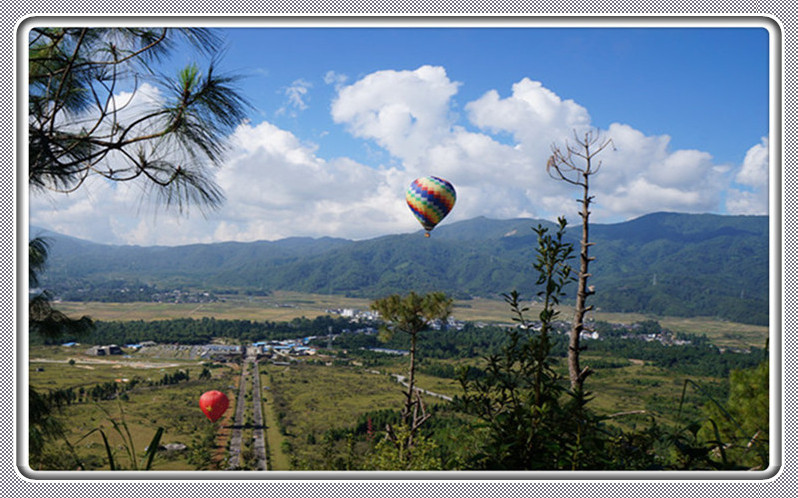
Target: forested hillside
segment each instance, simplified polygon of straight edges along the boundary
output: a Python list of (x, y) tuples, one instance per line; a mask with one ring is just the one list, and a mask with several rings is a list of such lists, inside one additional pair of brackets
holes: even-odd
[[(75, 299), (75, 288), (87, 291), (113, 280), (120, 285), (146, 285), (161, 289), (188, 288), (216, 291), (265, 292), (283, 290), (346, 295), (372, 298), (395, 292), (442, 290), (460, 299), (472, 296), (495, 297), (515, 289), (528, 297), (536, 293), (531, 266), (536, 243), (535, 226), (553, 224), (530, 219), (498, 220), (478, 218), (439, 227), (428, 240), (419, 233), (392, 235), (361, 241), (325, 238), (294, 238), (271, 242), (200, 244), (176, 247), (113, 246), (97, 244), (31, 229), (33, 236), (40, 233), (52, 239), (52, 253), (44, 284), (58, 293), (67, 293)], [(591, 225), (593, 265), (591, 283), (596, 286), (595, 305), (606, 311), (642, 312), (682, 316), (711, 316), (747, 323), (768, 324), (768, 218), (763, 216), (733, 216), (656, 213), (623, 223)], [(566, 236), (575, 242), (579, 231), (572, 226)]]

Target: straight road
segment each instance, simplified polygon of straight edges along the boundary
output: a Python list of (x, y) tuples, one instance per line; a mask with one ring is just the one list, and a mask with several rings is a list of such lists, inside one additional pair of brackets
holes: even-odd
[(239, 468), (241, 462), (242, 442), (242, 428), (244, 419), (245, 405), (245, 399), (247, 380), (246, 382), (248, 362), (242, 363), (242, 370), (239, 385), (239, 393), (237, 397), (236, 408), (232, 430), (230, 445), (230, 453), (228, 461), (228, 468), (232, 470)]
[(241, 469), (244, 464), (242, 457), (244, 442), (244, 421), (246, 417), (246, 393), (249, 385), (252, 389), (252, 417), (253, 425), (252, 446), (255, 457), (255, 468), (250, 470), (267, 470), (267, 461), (264, 424), (262, 409), (259, 371), (256, 359), (250, 356), (244, 359), (239, 386), (239, 393), (237, 398), (236, 409), (232, 431), (228, 464), (228, 469), (235, 470)]
[(256, 360), (252, 360), (253, 371), (252, 378), (253, 408), (253, 419), (254, 423), (253, 446), (256, 457), (256, 466), (257, 470), (267, 470), (266, 437), (261, 398), (261, 388), (258, 364)]

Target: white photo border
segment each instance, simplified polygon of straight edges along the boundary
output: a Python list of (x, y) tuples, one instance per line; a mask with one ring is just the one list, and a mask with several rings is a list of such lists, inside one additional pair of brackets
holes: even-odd
[[(456, 10), (446, 4), (399, 12), (393, 3), (370, 3), (362, 12), (339, 10), (358, 6), (343, 2), (320, 11), (307, 11), (307, 4), (283, 5), (287, 10), (257, 11), (261, 6), (245, 2), (224, 4), (236, 13), (202, 12), (203, 3), (181, 2), (182, 13), (150, 13), (148, 9), (162, 6), (140, 2), (133, 4), (144, 12), (106, 12), (98, 1), (82, 3), (78, 12), (66, 13), (63, 5), (47, 0), (34, 12), (24, 12), (22, 5), (10, 6), (3, 19), (3, 36), (0, 46), (14, 62), (3, 70), (6, 91), (0, 92), (0, 101), (6, 111), (0, 121), (10, 140), (0, 148), (6, 164), (15, 166), (0, 169), (0, 179), (3, 183), (2, 253), (7, 264), (3, 267), (2, 326), (0, 385), (13, 395), (0, 402), (15, 415), (0, 422), (0, 428), (8, 444), (0, 446), (0, 483), (12, 495), (114, 494), (131, 495), (142, 492), (175, 495), (227, 491), (255, 492), (265, 485), (280, 486), (293, 493), (378, 493), (417, 490), (431, 493), (533, 495), (537, 492), (580, 493), (620, 495), (647, 492), (748, 494), (752, 488), (770, 493), (790, 489), (796, 470), (789, 457), (795, 450), (788, 433), (794, 406), (785, 395), (795, 388), (795, 378), (785, 378), (786, 373), (795, 370), (795, 340), (783, 333), (783, 325), (797, 310), (788, 294), (796, 269), (789, 259), (791, 236), (798, 238), (798, 229), (787, 227), (797, 206), (791, 194), (797, 179), (782, 168), (794, 158), (796, 150), (784, 148), (796, 119), (788, 103), (795, 74), (788, 62), (794, 57), (796, 32), (795, 15), (776, 3), (715, 2), (703, 8), (723, 10), (719, 12), (683, 12), (690, 5), (674, 3), (672, 13), (662, 4), (655, 6), (665, 12), (629, 12), (636, 4), (619, 2), (609, 12), (591, 12), (590, 5), (578, 12), (530, 12), (527, 5), (510, 6), (482, 5), (473, 2)], [(26, 176), (26, 33), (31, 25), (68, 25), (191, 25), (235, 27), (254, 26), (339, 26), (356, 27), (403, 26), (530, 27), (539, 26), (586, 27), (739, 26), (768, 28), (771, 40), (770, 195), (770, 243), (771, 467), (761, 472), (508, 472), (419, 472), (397, 473), (273, 471), (95, 472), (37, 472), (27, 468), (27, 282), (28, 198)], [(774, 10), (761, 14), (762, 6), (772, 6)], [(755, 15), (744, 9), (758, 9)]]

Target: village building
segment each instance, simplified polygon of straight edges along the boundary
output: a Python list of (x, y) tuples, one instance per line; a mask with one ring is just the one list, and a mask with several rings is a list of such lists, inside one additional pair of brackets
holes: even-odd
[(122, 355), (123, 353), (122, 349), (116, 345), (97, 345), (88, 350), (89, 355), (99, 356)]

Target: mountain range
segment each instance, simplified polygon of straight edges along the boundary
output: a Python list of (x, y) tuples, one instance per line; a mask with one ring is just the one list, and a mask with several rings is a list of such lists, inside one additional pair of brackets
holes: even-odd
[[(442, 290), (457, 298), (496, 297), (515, 289), (528, 298), (537, 292), (533, 267), (537, 237), (532, 228), (540, 225), (556, 230), (552, 222), (529, 219), (494, 220), (482, 217), (438, 226), (428, 239), (421, 232), (391, 235), (359, 241), (336, 238), (290, 238), (276, 241), (230, 242), (176, 246), (119, 246), (94, 243), (30, 227), (31, 236), (42, 235), (50, 241), (50, 255), (44, 281), (45, 285), (60, 288), (115, 281), (169, 288), (175, 286), (215, 291), (240, 290), (263, 292), (283, 290), (345, 295), (371, 298), (397, 292)], [(769, 270), (769, 224), (767, 216), (735, 216), (702, 214), (654, 213), (617, 224), (591, 224), (590, 229), (592, 263), (590, 283), (597, 291), (590, 301), (604, 311), (638, 312), (678, 316), (711, 316), (745, 323), (768, 324)], [(581, 227), (569, 225), (565, 238), (578, 250)], [(566, 291), (575, 295), (575, 283)]]

